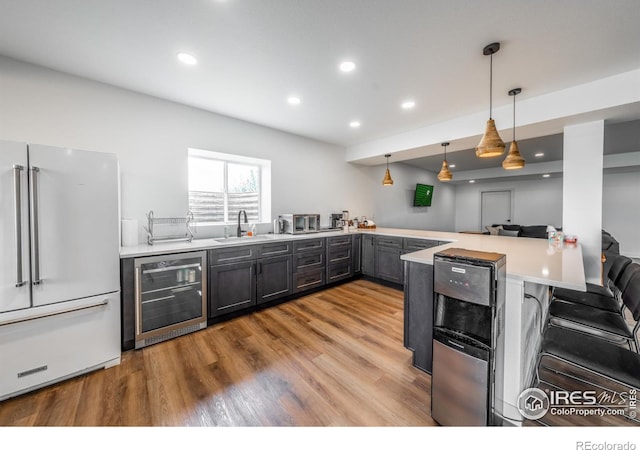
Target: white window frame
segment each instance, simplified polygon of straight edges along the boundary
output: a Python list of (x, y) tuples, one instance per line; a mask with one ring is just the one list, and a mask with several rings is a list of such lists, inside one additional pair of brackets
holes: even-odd
[[(250, 157), (239, 155), (192, 148), (188, 148), (187, 159), (193, 157), (220, 161), (224, 163), (224, 218), (224, 222), (200, 222), (199, 225), (229, 225), (237, 222), (237, 218), (229, 217), (228, 204), (228, 163), (259, 167), (258, 176), (258, 195), (259, 214), (258, 221), (253, 223), (271, 223), (271, 161), (269, 160)], [(187, 196), (189, 192), (188, 183), (187, 184)]]

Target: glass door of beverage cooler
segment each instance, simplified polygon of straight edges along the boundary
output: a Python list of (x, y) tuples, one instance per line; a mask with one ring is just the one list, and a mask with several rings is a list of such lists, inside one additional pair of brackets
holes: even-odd
[(135, 346), (138, 348), (198, 330), (206, 327), (206, 279), (206, 251), (141, 258), (135, 259), (136, 295), (136, 333)]

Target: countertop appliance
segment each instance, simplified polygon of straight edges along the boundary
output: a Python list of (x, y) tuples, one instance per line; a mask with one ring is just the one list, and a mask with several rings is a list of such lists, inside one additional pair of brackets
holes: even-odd
[(136, 349), (205, 328), (207, 324), (206, 295), (207, 290), (206, 251), (179, 253), (180, 254), (154, 256), (135, 259), (135, 345)]
[(503, 371), (501, 365), (504, 345), (503, 332), (506, 267), (506, 256), (502, 254), (472, 251), (464, 249), (453, 248), (434, 254), (434, 311), (431, 415), (440, 425), (467, 426), (485, 426), (499, 423), (499, 413), (495, 409), (495, 392), (503, 387)]
[(118, 204), (118, 168), (116, 155), (5, 141), (0, 141), (0, 302), (0, 401), (88, 371), (119, 364), (120, 359), (119, 231)]
[(320, 231), (320, 214), (282, 214), (280, 217), (283, 222), (284, 233), (295, 234), (314, 233)]
[(342, 227), (342, 223), (343, 217), (342, 213), (332, 213), (330, 219), (331, 223), (330, 228), (335, 229), (341, 228)]

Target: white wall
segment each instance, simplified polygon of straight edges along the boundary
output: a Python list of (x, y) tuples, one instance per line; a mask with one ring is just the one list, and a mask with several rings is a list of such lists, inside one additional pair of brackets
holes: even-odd
[(562, 178), (525, 180), (521, 181), (487, 182), (469, 183), (456, 185), (455, 231), (486, 231), (481, 229), (481, 191), (512, 190), (512, 223), (522, 225), (547, 225), (562, 226)]
[[(157, 216), (184, 215), (188, 209), (187, 186), (187, 148), (193, 147), (272, 160), (272, 215), (289, 212), (321, 213), (323, 224), (328, 224), (328, 214), (346, 209), (357, 215), (367, 214), (374, 209), (367, 183), (369, 179), (366, 168), (346, 163), (344, 148), (327, 144), (193, 108), (5, 58), (0, 56), (0, 139), (20, 141), (114, 153), (118, 156), (121, 172), (121, 211), (123, 217), (138, 219), (143, 225), (146, 212), (152, 209)], [(221, 233), (219, 228), (210, 232)], [(264, 231), (271, 228), (265, 224)], [(145, 234), (140, 230), (141, 240)]]
[[(455, 208), (455, 187), (449, 184), (439, 182), (435, 173), (417, 168), (401, 163), (390, 163), (389, 168), (394, 184), (390, 186), (382, 186), (382, 180), (387, 166), (368, 167), (371, 188), (370, 192), (373, 202), (373, 209), (366, 216), (373, 218), (378, 226), (441, 231), (453, 231)], [(413, 199), (415, 191), (416, 183), (420, 183), (433, 185), (434, 189), (431, 207), (413, 207)]]
[(618, 173), (605, 173), (603, 179), (603, 207), (602, 218), (603, 228), (612, 234), (620, 244), (620, 253), (630, 257), (640, 258), (640, 168), (636, 167), (634, 171)]

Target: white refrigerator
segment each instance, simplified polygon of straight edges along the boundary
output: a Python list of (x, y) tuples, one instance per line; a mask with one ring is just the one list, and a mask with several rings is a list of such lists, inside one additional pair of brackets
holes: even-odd
[(118, 209), (118, 168), (116, 156), (111, 154), (4, 141), (0, 143), (0, 401), (95, 369), (117, 365), (120, 361), (119, 230)]

